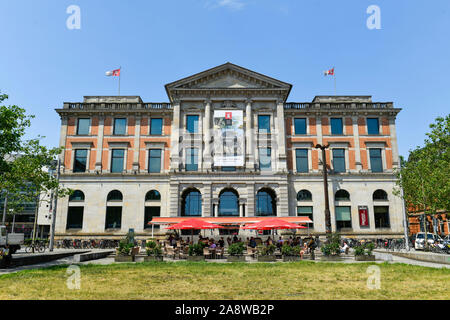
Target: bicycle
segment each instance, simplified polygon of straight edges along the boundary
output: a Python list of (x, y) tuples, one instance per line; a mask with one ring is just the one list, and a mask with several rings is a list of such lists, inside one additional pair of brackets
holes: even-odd
[(28, 253), (38, 252), (41, 253), (45, 252), (46, 247), (45, 244), (44, 244), (40, 242), (36, 242), (34, 243), (35, 244), (31, 243), (26, 247), (25, 252)]

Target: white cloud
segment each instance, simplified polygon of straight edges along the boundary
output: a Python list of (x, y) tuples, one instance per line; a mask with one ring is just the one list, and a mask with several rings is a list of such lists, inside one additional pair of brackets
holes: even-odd
[(245, 4), (244, 0), (212, 0), (214, 1), (209, 0), (206, 4), (207, 7), (214, 8), (221, 7), (230, 9), (235, 10), (239, 10), (243, 9), (246, 4)]

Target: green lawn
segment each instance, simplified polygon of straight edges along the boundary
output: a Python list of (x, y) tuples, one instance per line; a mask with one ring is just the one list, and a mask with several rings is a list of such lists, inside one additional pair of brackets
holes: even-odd
[(69, 290), (66, 284), (67, 280), (66, 267), (59, 266), (46, 269), (27, 271), (0, 276), (0, 300), (21, 299), (164, 299), (173, 300), (186, 299), (190, 300), (201, 299), (219, 300), (224, 299), (415, 299), (450, 299), (450, 270), (429, 268), (399, 264), (376, 264), (381, 269), (381, 290), (369, 290), (366, 284), (369, 276), (366, 272), (370, 264), (317, 263), (311, 262), (281, 263), (272, 264), (258, 263), (239, 263), (235, 264), (194, 262), (162, 263), (147, 263), (103, 265), (81, 265), (81, 290)]

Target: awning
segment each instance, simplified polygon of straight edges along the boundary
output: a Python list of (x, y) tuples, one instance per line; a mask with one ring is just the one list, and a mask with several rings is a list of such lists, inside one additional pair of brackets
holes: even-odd
[[(274, 217), (200, 217), (194, 219), (199, 219), (211, 223), (223, 225), (233, 225), (248, 224), (255, 223), (274, 218)], [(192, 219), (192, 217), (154, 217), (148, 224), (163, 225), (170, 225), (182, 222), (189, 219)], [(277, 218), (291, 223), (304, 224), (314, 222), (307, 217), (276, 217)]]

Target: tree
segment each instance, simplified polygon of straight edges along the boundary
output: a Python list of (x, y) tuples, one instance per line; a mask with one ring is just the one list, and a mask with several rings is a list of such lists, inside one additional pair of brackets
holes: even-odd
[(427, 136), (424, 147), (418, 147), (411, 151), (407, 161), (402, 158), (400, 168), (397, 172), (397, 186), (393, 192), (397, 195), (401, 195), (401, 189), (403, 189), (403, 197), (408, 207), (420, 208), (424, 213), (425, 240), (427, 231), (426, 225), (427, 215), (434, 214), (440, 209), (444, 209), (448, 211), (450, 208), (450, 124), (450, 114), (445, 118), (437, 118), (435, 123), (429, 126), (433, 130)]

